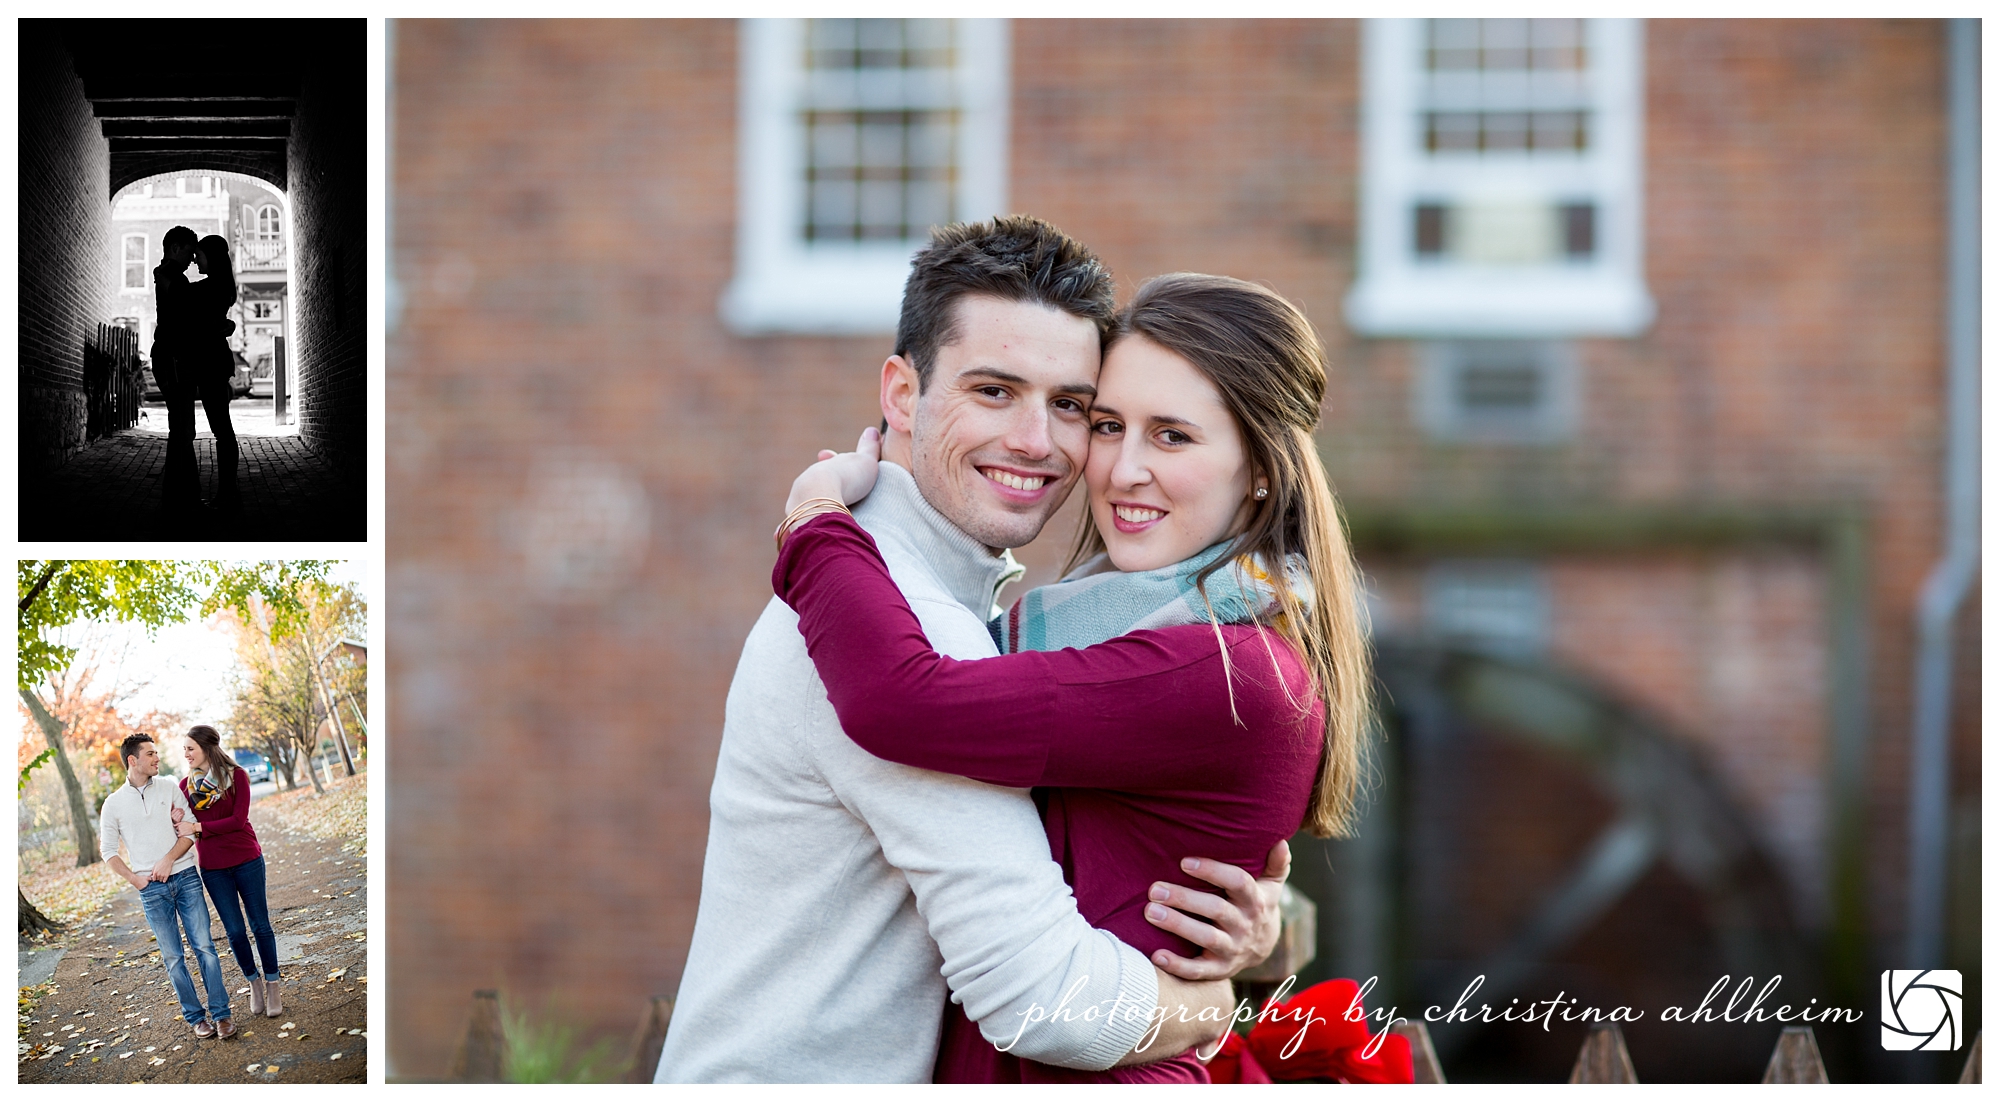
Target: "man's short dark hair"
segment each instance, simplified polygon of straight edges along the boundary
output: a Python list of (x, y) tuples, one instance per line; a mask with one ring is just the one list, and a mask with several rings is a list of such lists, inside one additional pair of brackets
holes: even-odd
[(164, 251), (171, 251), (179, 244), (184, 244), (191, 248), (198, 244), (198, 236), (191, 228), (177, 225), (166, 231), (162, 239), (162, 247)]
[(895, 353), (910, 361), (917, 371), (920, 391), (927, 389), (938, 350), (958, 339), (954, 304), (964, 295), (981, 294), (1006, 300), (1046, 305), (1095, 323), (1102, 343), (1113, 327), (1115, 286), (1110, 272), (1087, 247), (1047, 222), (1029, 215), (999, 216), (989, 222), (955, 223), (934, 228), (928, 245), (915, 255), (903, 296)]
[(154, 741), (151, 735), (146, 733), (136, 733), (125, 738), (121, 743), (121, 764), (129, 769), (131, 757), (137, 753), (141, 747)]

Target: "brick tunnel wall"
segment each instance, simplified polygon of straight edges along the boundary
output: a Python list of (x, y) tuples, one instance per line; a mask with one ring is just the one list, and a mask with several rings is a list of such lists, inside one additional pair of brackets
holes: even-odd
[(20, 25), (19, 204), (19, 458), (23, 477), (55, 468), (85, 442), (86, 403), (83, 385), (83, 348), (99, 322), (109, 319), (113, 250), (105, 186), (110, 152), (54, 23), (23, 21)]
[(357, 20), (334, 34), (351, 38), (351, 43), (322, 43), (321, 61), (303, 73), (287, 167), (296, 251), (294, 359), (302, 438), (359, 482), (366, 452), (366, 320), (367, 224), (366, 67), (365, 22)]

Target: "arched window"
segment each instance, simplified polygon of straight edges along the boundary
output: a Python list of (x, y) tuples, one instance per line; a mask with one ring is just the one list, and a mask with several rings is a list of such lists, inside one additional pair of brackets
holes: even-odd
[(282, 226), (279, 209), (274, 205), (263, 205), (257, 212), (256, 232), (258, 240), (263, 241), (275, 242), (279, 239)]

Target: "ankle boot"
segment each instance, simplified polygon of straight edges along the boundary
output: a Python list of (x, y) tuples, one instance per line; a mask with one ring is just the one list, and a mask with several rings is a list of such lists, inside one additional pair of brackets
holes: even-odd
[(274, 980), (265, 982), (265, 1015), (269, 1018), (278, 1018), (283, 1012), (279, 981)]
[(252, 977), (249, 981), (249, 1014), (253, 1016), (264, 1013), (265, 1006), (264, 991), (264, 981), (259, 977)]

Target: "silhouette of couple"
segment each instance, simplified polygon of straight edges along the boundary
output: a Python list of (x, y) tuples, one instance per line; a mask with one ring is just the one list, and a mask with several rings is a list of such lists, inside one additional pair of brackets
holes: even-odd
[[(151, 354), (154, 374), (168, 407), (169, 439), (163, 480), (165, 512), (170, 520), (192, 520), (211, 510), (203, 501), (194, 446), (194, 402), (200, 400), (216, 442), (217, 490), (212, 509), (231, 515), (240, 509), (237, 481), (238, 446), (229, 415), (234, 357), (227, 341), (236, 325), (226, 314), (236, 303), (237, 288), (226, 240), (217, 234), (200, 239), (186, 226), (175, 226), (163, 236), (164, 259), (153, 271), (157, 318)], [(205, 277), (192, 283), (185, 272), (191, 260)]]

